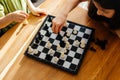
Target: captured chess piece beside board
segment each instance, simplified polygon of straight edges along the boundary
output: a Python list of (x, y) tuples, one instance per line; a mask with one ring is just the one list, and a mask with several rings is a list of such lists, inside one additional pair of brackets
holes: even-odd
[(32, 59), (36, 59), (35, 60), (50, 64), (51, 65), (54, 67), (56, 67), (68, 72), (75, 74), (78, 73), (79, 68), (81, 64), (85, 54), (88, 49), (89, 44), (91, 39), (93, 35), (94, 29), (90, 28), (86, 26), (69, 21), (67, 21), (66, 26), (63, 27), (61, 31), (57, 34), (53, 33), (52, 28), (52, 19), (55, 17), (51, 15), (48, 15), (41, 26), (34, 38), (30, 44), (25, 52), (25, 55), (32, 58)]

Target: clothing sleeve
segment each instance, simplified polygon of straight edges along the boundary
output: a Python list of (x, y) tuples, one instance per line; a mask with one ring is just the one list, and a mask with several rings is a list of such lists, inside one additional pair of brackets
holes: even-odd
[(4, 8), (0, 3), (0, 17), (5, 16), (4, 9)]

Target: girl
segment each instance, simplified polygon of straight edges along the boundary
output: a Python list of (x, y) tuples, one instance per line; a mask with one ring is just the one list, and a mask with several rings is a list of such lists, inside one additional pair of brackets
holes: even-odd
[[(120, 32), (120, 22), (119, 24), (120, 18), (120, 0), (91, 0), (89, 4), (88, 10), (88, 14), (92, 19), (96, 19), (95, 20), (104, 22), (104, 23), (106, 26), (107, 27), (112, 30), (116, 32), (118, 32), (116, 31)], [(52, 29), (55, 33), (58, 33), (60, 31), (64, 24), (66, 20), (68, 13), (81, 2), (86, 0), (69, 0), (71, 1), (66, 0), (69, 2), (66, 2), (66, 5), (63, 6), (63, 13), (62, 10), (58, 16), (56, 16), (56, 18), (52, 20), (53, 24)], [(67, 4), (70, 4), (69, 7)], [(118, 37), (120, 35), (119, 33)]]

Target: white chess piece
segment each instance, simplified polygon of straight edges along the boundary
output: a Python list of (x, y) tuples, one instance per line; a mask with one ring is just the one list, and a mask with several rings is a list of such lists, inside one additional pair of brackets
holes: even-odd
[(54, 57), (54, 62), (58, 62), (59, 58), (58, 60), (58, 57)]
[(64, 59), (65, 57), (65, 55), (63, 51), (61, 54), (61, 59)]
[(60, 51), (61, 49), (60, 45), (58, 43), (57, 48), (57, 50)]
[(28, 53), (33, 53), (33, 49), (30, 45), (28, 48)]

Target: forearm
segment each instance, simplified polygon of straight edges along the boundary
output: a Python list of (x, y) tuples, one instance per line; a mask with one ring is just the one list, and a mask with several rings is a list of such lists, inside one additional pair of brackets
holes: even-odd
[(79, 3), (83, 1), (88, 1), (86, 0), (64, 0), (63, 3), (62, 7), (61, 5), (61, 10), (59, 12), (60, 16), (61, 15), (67, 16), (69, 12), (75, 8)]
[(0, 29), (1, 29), (7, 26), (14, 21), (11, 19), (12, 15), (11, 17), (12, 14), (11, 13), (5, 16), (0, 18)]
[(35, 7), (31, 1), (32, 0), (26, 0), (28, 7), (31, 12), (33, 11)]

